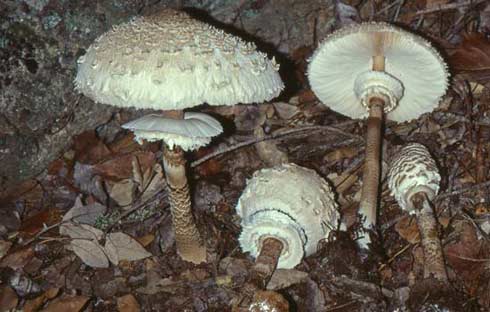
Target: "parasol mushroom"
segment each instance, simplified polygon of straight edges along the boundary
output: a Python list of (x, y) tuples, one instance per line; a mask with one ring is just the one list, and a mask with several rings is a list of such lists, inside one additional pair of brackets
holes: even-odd
[(330, 231), (338, 226), (339, 216), (333, 192), (327, 183), (315, 171), (292, 164), (283, 164), (273, 168), (263, 169), (255, 173), (247, 185), (238, 202), (236, 209), (241, 218), (242, 230), (239, 240), (242, 250), (251, 254), (256, 260), (251, 274), (255, 284), (264, 289), (272, 274), (276, 268), (292, 268), (301, 262), (302, 258), (316, 252), (318, 242), (327, 237)]
[(283, 84), (278, 74), (278, 66), (274, 60), (270, 61), (263, 53), (257, 52), (254, 44), (245, 42), (240, 39), (192, 18), (185, 13), (169, 9), (149, 16), (138, 17), (127, 23), (115, 27), (95, 40), (78, 62), (78, 71), (75, 80), (76, 89), (97, 102), (116, 106), (163, 110), (162, 116), (145, 116), (124, 126), (135, 131), (136, 139), (164, 140), (163, 162), (169, 188), (173, 224), (175, 229), (178, 254), (186, 261), (197, 263), (206, 261), (206, 247), (198, 231), (192, 214), (190, 198), (185, 171), (185, 162), (183, 151), (192, 150), (206, 144), (222, 131), (218, 122), (209, 116), (184, 113), (184, 109), (206, 103), (210, 105), (231, 105), (267, 101), (278, 95), (283, 88)]
[(395, 198), (402, 209), (416, 216), (419, 229), (421, 236), (421, 242), (424, 254), (424, 278), (428, 278), (432, 275), (437, 279), (441, 281), (447, 281), (447, 274), (441, 244), (438, 235), (438, 226), (431, 203), (439, 189), (440, 176), (436, 165), (429, 152), (425, 146), (417, 143), (412, 143), (403, 147), (399, 153), (392, 160), (388, 174), (388, 184), (392, 194)]
[[(329, 35), (316, 51), (310, 61), (308, 75), (312, 90), (321, 101), (335, 111), (352, 118), (367, 118), (366, 153), (361, 194), (360, 213), (364, 230), (369, 230), (375, 228), (379, 191), (381, 132), (384, 119), (400, 122), (412, 120), (427, 112), (431, 112), (438, 104), (448, 85), (448, 74), (446, 65), (441, 57), (428, 41), (418, 36), (386, 23), (363, 23), (350, 25)], [(363, 247), (370, 241), (367, 234), (360, 242)]]

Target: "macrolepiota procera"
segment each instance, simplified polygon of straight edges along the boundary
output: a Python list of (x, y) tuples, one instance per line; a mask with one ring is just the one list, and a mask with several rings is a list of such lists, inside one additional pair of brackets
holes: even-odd
[(360, 245), (365, 248), (370, 241), (368, 231), (375, 228), (379, 193), (382, 129), (384, 119), (400, 122), (412, 120), (436, 108), (448, 85), (448, 75), (447, 66), (439, 54), (427, 40), (394, 26), (384, 23), (369, 23), (350, 25), (335, 32), (327, 37), (312, 56), (308, 69), (308, 77), (312, 90), (321, 101), (333, 110), (352, 118), (367, 118), (367, 128), (365, 157), (359, 214), (363, 224), (364, 236), (360, 241)]
[(236, 209), (241, 219), (242, 230), (239, 239), (242, 250), (251, 254), (256, 259), (251, 274), (251, 281), (260, 288), (265, 288), (272, 274), (276, 268), (292, 268), (301, 262), (303, 257), (316, 253), (318, 241), (327, 238), (332, 229), (336, 229), (340, 218), (337, 205), (334, 199), (334, 194), (327, 182), (318, 175), (315, 171), (292, 164), (282, 164), (282, 165), (257, 171), (249, 181), (238, 202)]
[(388, 175), (388, 183), (391, 193), (395, 198), (402, 209), (416, 216), (418, 226), (421, 238), (421, 243), (424, 254), (424, 279), (432, 276), (437, 279), (443, 281), (447, 281), (447, 274), (440, 240), (438, 232), (438, 225), (431, 202), (437, 194), (439, 189), (440, 177), (436, 164), (426, 147), (417, 143), (411, 143), (403, 147), (398, 154), (394, 156), (390, 164)]
[(198, 113), (183, 113), (184, 109), (206, 103), (210, 105), (234, 105), (240, 103), (251, 103), (267, 101), (278, 95), (284, 86), (278, 73), (278, 65), (264, 54), (257, 51), (255, 46), (198, 20), (192, 18), (184, 12), (169, 9), (148, 16), (138, 17), (127, 23), (119, 25), (97, 38), (78, 61), (78, 71), (75, 80), (76, 89), (97, 102), (122, 107), (130, 107), (159, 110), (164, 112), (143, 117), (122, 126), (133, 131), (137, 140), (145, 139), (151, 141), (162, 140), (164, 144), (163, 163), (169, 190), (173, 224), (175, 230), (177, 250), (182, 259), (195, 263), (206, 261), (206, 246), (197, 228), (192, 212), (183, 151), (191, 151), (208, 144), (212, 138), (222, 133), (222, 127), (213, 117)]

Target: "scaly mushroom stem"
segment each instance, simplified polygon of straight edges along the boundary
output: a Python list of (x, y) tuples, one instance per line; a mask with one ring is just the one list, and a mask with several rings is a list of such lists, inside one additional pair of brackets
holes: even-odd
[[(381, 133), (383, 121), (384, 107), (385, 103), (383, 99), (375, 96), (369, 100), (369, 116), (367, 122), (367, 131), (365, 157), (365, 161), (363, 171), (363, 184), (361, 193), (360, 210), (361, 215), (365, 218), (363, 224), (365, 230), (372, 229), (376, 226), (376, 221), (378, 201), (380, 167)], [(382, 54), (383, 38), (382, 34), (376, 34), (375, 40), (377, 55), (373, 56), (373, 65), (372, 67), (374, 71), (385, 71), (385, 58)], [(363, 241), (370, 241), (367, 236)]]
[(172, 220), (174, 228), (177, 250), (178, 254), (185, 260), (197, 264), (206, 261), (206, 248), (201, 238), (194, 219), (191, 208), (191, 202), (185, 169), (185, 160), (182, 149), (178, 148), (170, 149), (165, 145), (163, 152), (163, 163), (169, 190)]
[(376, 224), (376, 214), (378, 202), (378, 195), (380, 171), (381, 132), (383, 121), (383, 111), (384, 101), (378, 98), (374, 98), (370, 100), (371, 104), (367, 124), (367, 130), (365, 160), (363, 171), (363, 181), (360, 205), (360, 214), (365, 217), (364, 224), (364, 229), (372, 229)]
[(424, 255), (424, 278), (429, 278), (432, 274), (437, 280), (444, 281), (448, 280), (441, 243), (438, 234), (438, 224), (435, 217), (434, 212), (428, 199), (427, 194), (423, 192), (420, 192), (412, 195), (411, 200), (414, 206), (417, 210), (416, 216), (421, 238), (421, 242)]
[(268, 237), (262, 242), (262, 246), (259, 254), (256, 259), (253, 267), (250, 274), (250, 282), (257, 286), (260, 289), (265, 289), (271, 277), (275, 270), (280, 256), (284, 247), (282, 242), (272, 237)]

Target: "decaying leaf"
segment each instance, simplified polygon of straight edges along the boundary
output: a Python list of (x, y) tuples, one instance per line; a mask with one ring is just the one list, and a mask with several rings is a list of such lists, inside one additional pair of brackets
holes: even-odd
[(60, 235), (66, 235), (73, 239), (83, 239), (97, 241), (101, 239), (103, 234), (102, 231), (87, 224), (77, 224), (69, 222), (60, 226)]
[(9, 311), (12, 309), (16, 308), (16, 307), (18, 303), (18, 299), (17, 295), (13, 289), (8, 286), (4, 286), (0, 287), (0, 311)]
[(308, 277), (308, 273), (301, 271), (293, 269), (278, 269), (274, 271), (274, 272), (267, 286), (267, 290), (277, 290), (281, 289), (286, 288), (292, 285), (305, 282)]
[(344, 2), (340, 0), (336, 0), (335, 3), (336, 27), (339, 28), (343, 27), (347, 25), (360, 22), (360, 16), (358, 10), (352, 6), (344, 3)]
[(91, 225), (95, 224), (96, 219), (101, 216), (106, 212), (107, 208), (103, 205), (96, 202), (84, 206), (81, 200), (80, 195), (76, 200), (74, 205), (63, 217), (62, 221), (68, 221), (70, 220), (77, 223), (89, 224)]
[(131, 294), (127, 294), (127, 295), (117, 298), (117, 307), (119, 312), (138, 312), (140, 311), (140, 307), (135, 297)]
[(41, 311), (44, 312), (57, 312), (61, 311), (66, 312), (78, 312), (82, 310), (90, 298), (85, 296), (73, 296), (65, 295), (55, 299), (48, 304), (46, 308)]
[(116, 233), (111, 233), (107, 235), (106, 240), (105, 250), (108, 257), (113, 264), (116, 265), (122, 260), (129, 261), (133, 261), (143, 259), (153, 255), (147, 251), (135, 239), (124, 233), (118, 232)]
[(121, 207), (129, 206), (133, 202), (136, 185), (133, 179), (124, 179), (112, 185), (109, 194), (112, 199)]
[(105, 268), (109, 267), (109, 262), (107, 257), (103, 249), (97, 241), (95, 241), (84, 239), (73, 239), (70, 244), (73, 250), (78, 257), (87, 265), (91, 267), (98, 268)]
[(410, 243), (413, 244), (420, 242), (420, 235), (416, 220), (414, 217), (410, 216), (405, 216), (405, 217), (398, 221), (395, 226), (395, 229), (401, 237)]

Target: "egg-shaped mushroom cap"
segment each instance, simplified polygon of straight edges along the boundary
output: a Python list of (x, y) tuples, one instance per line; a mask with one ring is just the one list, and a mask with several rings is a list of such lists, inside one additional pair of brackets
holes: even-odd
[(411, 196), (419, 192), (425, 192), (430, 201), (436, 196), (439, 190), (440, 176), (438, 169), (434, 160), (425, 146), (418, 143), (410, 143), (403, 147), (398, 154), (395, 155), (390, 163), (390, 167), (388, 173), (388, 185), (392, 195), (394, 196), (401, 208), (412, 213), (416, 212), (410, 199)]
[(211, 138), (221, 134), (223, 130), (219, 122), (211, 116), (202, 113), (190, 112), (186, 112), (183, 119), (174, 119), (155, 114), (146, 115), (140, 118), (122, 125), (123, 128), (131, 130), (134, 134), (137, 141), (141, 143), (142, 139), (149, 141), (157, 141), (162, 140), (171, 148), (178, 146), (185, 151), (193, 150), (206, 145), (211, 141)]
[(303, 255), (310, 255), (316, 251), (318, 242), (322, 239), (326, 238), (331, 230), (337, 227), (339, 219), (339, 215), (333, 192), (327, 182), (318, 175), (315, 171), (292, 164), (283, 164), (273, 168), (263, 169), (254, 173), (241, 196), (236, 207), (237, 212), (241, 218), (242, 232), (239, 239), (242, 250), (256, 257), (260, 250), (262, 241), (268, 237), (273, 237), (283, 242), (284, 247), (277, 268), (292, 268), (301, 262)]
[(78, 71), (75, 80), (76, 89), (97, 102), (116, 106), (170, 110), (178, 110), (206, 103), (213, 105), (229, 105), (267, 101), (277, 96), (284, 87), (278, 72), (278, 65), (264, 54), (256, 51), (255, 45), (244, 41), (207, 24), (194, 19), (185, 13), (169, 9), (150, 16), (138, 17), (127, 23), (116, 26), (111, 30), (97, 38), (78, 61)]
[[(312, 90), (321, 101), (335, 111), (352, 118), (362, 118), (367, 117), (368, 111), (361, 103), (353, 90), (355, 82), (358, 76), (373, 69), (373, 56), (381, 54), (385, 56), (385, 71), (388, 75), (397, 79), (403, 87), (403, 94), (396, 107), (386, 114), (387, 119), (399, 122), (411, 120), (436, 108), (441, 98), (445, 93), (448, 85), (448, 75), (447, 66), (440, 55), (427, 40), (394, 26), (384, 23), (367, 22), (359, 24), (353, 24), (334, 32), (323, 41), (311, 58), (308, 69), (308, 77)], [(379, 52), (376, 43), (380, 40), (382, 44)]]

